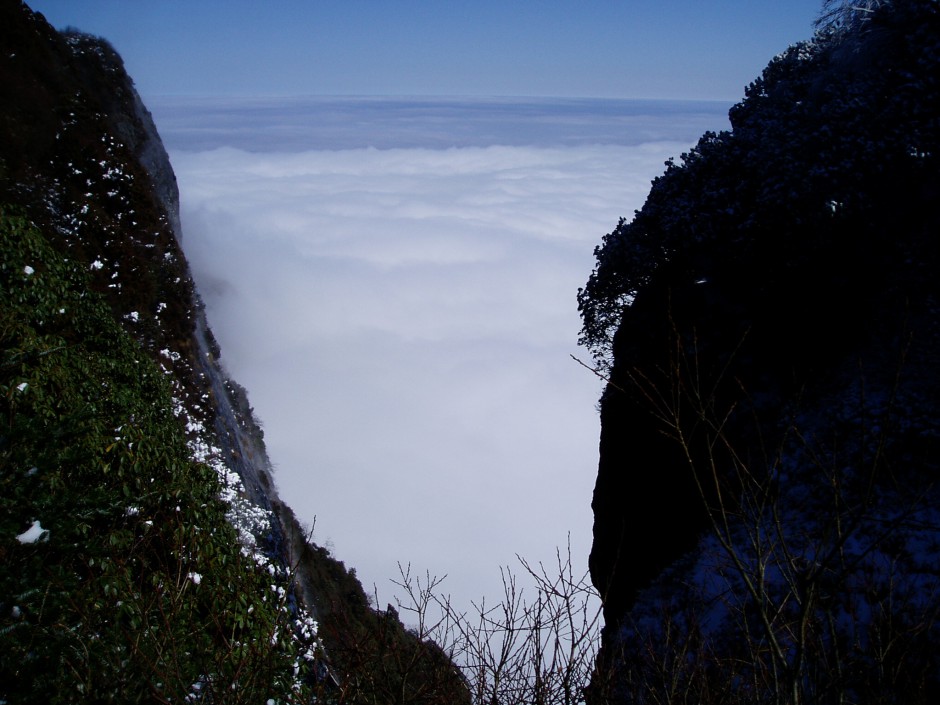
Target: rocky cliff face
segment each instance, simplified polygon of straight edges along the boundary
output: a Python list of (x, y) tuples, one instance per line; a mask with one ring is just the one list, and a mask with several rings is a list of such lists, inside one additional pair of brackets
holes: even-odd
[(217, 701), (224, 689), (226, 702), (300, 701), (340, 689), (350, 703), (380, 691), (435, 693), (455, 703), (467, 699), (463, 682), (436, 649), (411, 636), (400, 623), (372, 609), (353, 572), (313, 543), (276, 492), (262, 437), (243, 389), (226, 375), (181, 249), (177, 183), (156, 128), (115, 51), (105, 40), (71, 31), (60, 34), (19, 0), (0, 0), (0, 233), (4, 252), (0, 285), (0, 380), (5, 424), (0, 430), (0, 485), (4, 492), (0, 547), (0, 701), (9, 702), (62, 701)]
[(817, 37), (777, 56), (731, 112), (732, 132), (709, 135), (657, 180), (643, 209), (605, 238), (594, 274), (581, 295), (585, 340), (609, 366), (610, 381), (601, 403), (602, 430), (591, 569), (595, 585), (605, 598), (605, 655), (610, 679), (597, 678), (598, 695), (618, 701), (825, 702), (891, 699), (927, 703), (938, 697), (940, 506), (937, 493), (938, 379), (937, 199), (940, 194), (938, 92), (940, 9), (935, 1), (837, 7)]

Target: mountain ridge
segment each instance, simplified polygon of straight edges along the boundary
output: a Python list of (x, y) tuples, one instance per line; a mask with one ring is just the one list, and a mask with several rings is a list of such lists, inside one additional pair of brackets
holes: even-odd
[[(454, 703), (465, 699), (464, 685), (440, 652), (371, 606), (353, 571), (314, 543), (278, 495), (260, 431), (244, 391), (225, 371), (182, 251), (176, 180), (153, 121), (114, 50), (106, 41), (69, 28), (60, 34), (19, 0), (0, 1), (0, 196), (4, 259), (0, 288), (3, 322), (2, 402), (8, 423), (0, 433), (0, 462), (8, 516), (0, 543), (0, 641), (0, 696), (7, 702), (75, 702), (255, 701), (305, 702), (312, 696), (355, 700), (380, 690), (445, 692)], [(406, 655), (422, 681), (402, 667)]]
[[(837, 4), (816, 36), (776, 56), (730, 112), (731, 131), (705, 134), (694, 148), (668, 166), (631, 222), (624, 219), (596, 250), (597, 266), (578, 298), (585, 324), (581, 335), (610, 379), (601, 401), (601, 439), (590, 572), (605, 601), (604, 651), (623, 700), (652, 698), (663, 662), (685, 697), (736, 703), (783, 697), (787, 702), (900, 697), (908, 702), (931, 702), (936, 695), (938, 620), (930, 601), (938, 586), (937, 449), (937, 261), (938, 127), (936, 77), (940, 15), (936, 1)], [(896, 672), (878, 671), (877, 659), (895, 659), (872, 645), (890, 632), (897, 641)]]

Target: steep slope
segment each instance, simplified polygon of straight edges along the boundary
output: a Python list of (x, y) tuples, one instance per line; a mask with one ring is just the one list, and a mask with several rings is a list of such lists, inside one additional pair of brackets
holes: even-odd
[(605, 654), (613, 675), (596, 686), (622, 700), (841, 702), (845, 700), (933, 702), (938, 694), (940, 519), (937, 491), (938, 379), (937, 233), (940, 42), (940, 7), (932, 0), (837, 6), (814, 40), (793, 47), (774, 59), (730, 114), (733, 131), (708, 135), (654, 182), (648, 200), (631, 222), (622, 221), (596, 250), (597, 267), (579, 296), (586, 342), (611, 378), (601, 402), (602, 429), (591, 568), (594, 583), (605, 598)]
[(426, 702), (466, 700), (464, 684), (435, 648), (416, 639), (398, 621), (372, 609), (354, 574), (308, 538), (274, 488), (262, 437), (243, 390), (225, 374), (180, 247), (177, 183), (154, 125), (116, 54), (106, 41), (74, 31), (58, 33), (21, 1), (0, 0), (0, 325), (3, 426), (0, 430), (0, 479), (3, 520), (0, 545), (0, 698), (6, 702), (173, 701), (239, 702), (306, 701), (313, 693), (341, 693), (346, 703), (367, 700), (377, 692), (422, 693)]
[[(4, 499), (2, 695), (7, 702), (68, 701), (88, 698), (115, 701), (198, 699), (237, 681), (239, 699), (291, 693), (305, 685), (295, 663), (312, 644), (312, 621), (290, 602), (286, 562), (267, 546), (275, 526), (246, 500), (240, 478), (229, 471), (213, 430), (219, 404), (199, 372), (204, 358), (192, 333), (199, 311), (186, 265), (178, 246), (175, 179), (155, 130), (117, 56), (105, 42), (75, 33), (61, 36), (19, 2), (0, 4), (1, 98), (0, 199), (3, 203), (3, 367), (5, 426), (2, 434)], [(39, 530), (38, 541), (22, 541), (24, 525)]]

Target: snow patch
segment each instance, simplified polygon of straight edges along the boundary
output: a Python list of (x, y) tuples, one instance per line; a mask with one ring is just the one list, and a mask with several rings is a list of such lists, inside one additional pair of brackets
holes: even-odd
[(19, 542), (23, 544), (31, 544), (39, 541), (48, 539), (49, 531), (43, 528), (39, 520), (34, 520), (31, 526), (25, 531), (16, 537)]

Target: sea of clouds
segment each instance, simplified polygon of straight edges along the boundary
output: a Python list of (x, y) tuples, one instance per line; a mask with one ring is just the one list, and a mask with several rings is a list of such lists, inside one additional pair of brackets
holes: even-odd
[(332, 545), (338, 558), (355, 568), (368, 593), (377, 588), (381, 605), (393, 598), (399, 562), (447, 578), (443, 586), (460, 606), (501, 597), (499, 565), (517, 567), (515, 555), (549, 563), (570, 538), (575, 567), (586, 570), (593, 521), (590, 507), (597, 462), (599, 380), (569, 357), (588, 357), (575, 345), (580, 325), (575, 297), (593, 268), (593, 249), (622, 216), (631, 218), (667, 159), (686, 151), (704, 131), (726, 129), (728, 104), (636, 101), (341, 98), (271, 99), (179, 99), (149, 101), (180, 184), (184, 245), (228, 369), (247, 391), (265, 432), (281, 496), (305, 522), (315, 523), (315, 541)]

